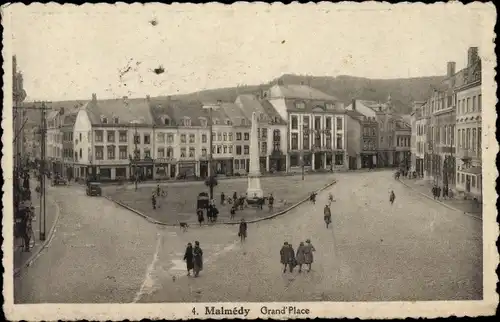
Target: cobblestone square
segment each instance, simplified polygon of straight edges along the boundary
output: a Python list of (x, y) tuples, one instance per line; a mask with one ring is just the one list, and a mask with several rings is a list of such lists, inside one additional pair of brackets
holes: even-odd
[[(310, 192), (315, 191), (332, 182), (335, 178), (335, 174), (307, 175), (303, 181), (300, 175), (283, 177), (267, 177), (261, 178), (261, 183), (265, 196), (273, 194), (276, 202), (271, 213), (267, 205), (261, 210), (251, 206), (237, 212), (234, 219), (230, 220), (230, 204), (220, 205), (220, 196), (223, 191), (227, 197), (231, 197), (235, 191), (240, 195), (246, 193), (247, 183), (247, 178), (220, 180), (214, 190), (214, 198), (220, 213), (218, 217), (218, 222), (238, 221), (242, 218), (249, 220), (270, 216), (274, 213), (281, 211), (302, 200), (308, 196)], [(204, 192), (208, 193), (208, 189), (203, 182), (178, 182), (180, 183), (162, 184), (161, 188), (168, 192), (166, 199), (161, 200), (159, 208), (153, 209), (151, 199), (152, 194), (156, 187), (155, 183), (148, 183), (139, 186), (137, 192), (132, 185), (124, 187), (105, 187), (104, 192), (107, 196), (128, 206), (158, 221), (168, 224), (177, 224), (178, 222), (197, 223), (196, 210), (196, 199), (199, 193)]]

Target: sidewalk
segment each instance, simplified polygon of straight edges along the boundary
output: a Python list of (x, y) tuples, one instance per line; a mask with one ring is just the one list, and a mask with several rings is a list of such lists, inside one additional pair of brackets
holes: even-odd
[(32, 204), (35, 209), (35, 221), (33, 221), (33, 228), (36, 240), (34, 248), (29, 252), (23, 252), (21, 247), (19, 247), (22, 243), (21, 237), (14, 240), (13, 260), (14, 274), (15, 274), (24, 266), (28, 265), (42, 250), (50, 239), (50, 233), (55, 223), (57, 217), (58, 209), (53, 198), (49, 197), (51, 192), (47, 191), (46, 203), (46, 240), (42, 241), (39, 239), (40, 235), (39, 233), (40, 229), (40, 200), (35, 190), (36, 184), (38, 183), (31, 179), (30, 186), (32, 193)]
[(482, 218), (482, 204), (477, 205), (471, 200), (466, 200), (455, 198), (451, 199), (447, 199), (441, 198), (438, 200), (434, 198), (431, 191), (432, 187), (431, 182), (426, 180), (416, 179), (408, 179), (400, 178), (400, 180), (403, 184), (421, 194), (426, 196), (427, 198), (432, 199), (448, 208), (465, 213), (472, 214), (476, 217)]

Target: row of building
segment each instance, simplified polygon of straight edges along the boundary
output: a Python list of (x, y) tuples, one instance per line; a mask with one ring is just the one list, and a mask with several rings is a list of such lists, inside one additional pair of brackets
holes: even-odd
[[(208, 175), (209, 157), (211, 151), (214, 171), (219, 175), (247, 174), (249, 165), (251, 114), (257, 113), (259, 124), (259, 142), (261, 172), (288, 172), (354, 169), (363, 167), (396, 166), (403, 162), (410, 163), (410, 124), (394, 113), (391, 99), (384, 103), (355, 100), (347, 107), (336, 98), (305, 85), (287, 85), (279, 83), (266, 90), (255, 94), (239, 95), (234, 102), (215, 102), (182, 101), (168, 97), (136, 99), (123, 98), (99, 100), (95, 94), (87, 101), (55, 102), (49, 104), (53, 110), (48, 114), (46, 150), (50, 170), (74, 178), (85, 178), (90, 175), (98, 175), (101, 180), (113, 180), (138, 176), (144, 179), (162, 179), (190, 176), (204, 177)], [(36, 158), (37, 152), (35, 147), (31, 153)]]
[(482, 150), (481, 145), (482, 133), (481, 112), (482, 108), (481, 81), (481, 60), (479, 56), (477, 47), (470, 47), (467, 54), (467, 66), (457, 72), (455, 62), (448, 62), (447, 67), (447, 76), (440, 85), (434, 88), (427, 100), (420, 102), (415, 102), (411, 116), (412, 137), (411, 150), (413, 169), (439, 186), (447, 187), (460, 193), (482, 199)]

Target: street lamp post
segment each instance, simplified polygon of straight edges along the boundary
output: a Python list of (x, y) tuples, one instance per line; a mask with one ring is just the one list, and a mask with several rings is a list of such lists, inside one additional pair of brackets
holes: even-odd
[(304, 180), (304, 153), (302, 149), (300, 157), (301, 167), (302, 176), (302, 180)]
[(213, 109), (216, 109), (220, 107), (221, 103), (219, 100), (216, 105), (207, 105), (202, 108), (208, 109), (209, 115), (209, 155), (208, 176), (206, 184), (209, 188), (209, 197), (212, 201), (214, 193), (214, 188), (217, 184), (214, 173), (213, 168), (213, 134), (212, 136), (213, 130)]
[(138, 169), (137, 162), (140, 157), (138, 151), (138, 146), (137, 148), (138, 142), (138, 138), (137, 123), (134, 123), (134, 130), (135, 128), (134, 137), (134, 156), (133, 160), (134, 168), (134, 177), (135, 191), (139, 190), (138, 189)]

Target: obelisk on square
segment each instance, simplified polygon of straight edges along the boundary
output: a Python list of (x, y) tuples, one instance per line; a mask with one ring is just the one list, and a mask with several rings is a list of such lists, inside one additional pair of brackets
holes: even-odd
[(251, 126), (250, 139), (250, 154), (249, 169), (248, 178), (247, 199), (263, 198), (263, 190), (261, 189), (260, 178), (261, 175), (260, 170), (259, 153), (258, 130), (258, 123), (257, 116), (254, 111), (252, 114)]

